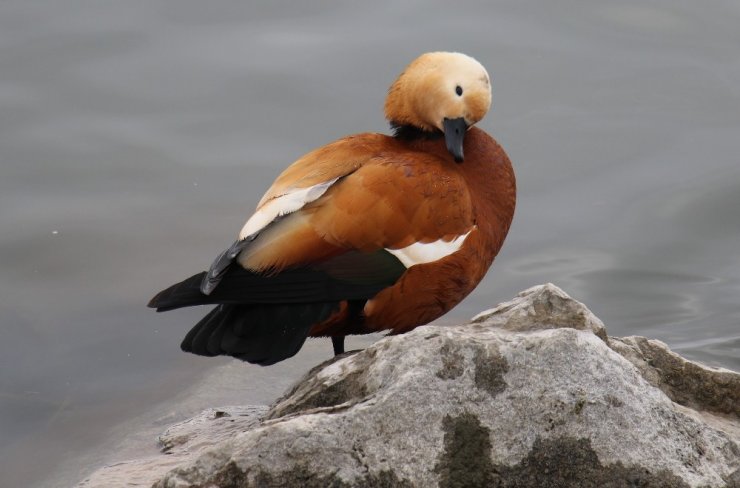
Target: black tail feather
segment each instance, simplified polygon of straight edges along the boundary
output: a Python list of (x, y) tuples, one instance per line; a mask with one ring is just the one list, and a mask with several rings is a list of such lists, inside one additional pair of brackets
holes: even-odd
[(326, 319), (339, 308), (339, 302), (320, 302), (318, 303), (271, 305), (244, 305), (222, 304), (210, 311), (186, 336), (181, 345), (183, 351), (205, 356), (228, 355), (255, 364), (270, 365), (293, 356), (299, 351), (305, 341), (312, 326)]
[[(181, 346), (184, 351), (206, 356), (229, 355), (252, 363), (269, 365), (295, 355), (302, 346), (312, 326), (320, 324), (338, 310), (341, 302), (347, 301), (356, 326), (361, 322), (361, 314), (366, 301), (385, 288), (394, 284), (407, 269), (397, 258), (384, 250), (371, 253), (350, 251), (325, 261), (300, 268), (285, 269), (273, 275), (256, 273), (232, 264), (242, 244), (236, 243), (215, 261), (210, 274), (203, 272), (192, 276), (158, 293), (147, 305), (160, 312), (190, 306), (209, 304), (217, 305), (188, 332)], [(343, 349), (337, 337), (334, 342), (335, 352)], [(354, 333), (364, 333), (358, 328)]]

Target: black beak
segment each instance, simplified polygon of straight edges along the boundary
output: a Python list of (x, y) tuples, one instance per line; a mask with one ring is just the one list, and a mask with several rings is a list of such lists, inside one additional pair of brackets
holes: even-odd
[(450, 153), (458, 163), (463, 162), (463, 144), (466, 131), (468, 127), (463, 117), (452, 119), (444, 118), (443, 123), (445, 139), (447, 148)]

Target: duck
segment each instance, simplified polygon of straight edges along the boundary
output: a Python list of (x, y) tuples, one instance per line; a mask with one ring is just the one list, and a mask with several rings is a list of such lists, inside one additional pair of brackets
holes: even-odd
[(217, 256), (209, 268), (159, 292), (147, 305), (160, 312), (197, 305), (215, 306), (183, 338), (181, 350), (203, 356), (227, 355), (256, 365), (271, 365), (296, 355), (308, 337), (331, 337), (334, 355), (343, 354), (346, 335), (376, 333), (401, 334), (430, 322), (452, 309), (480, 283), (500, 250), (511, 225), (516, 203), (516, 183), (512, 163), (497, 141), (475, 125), (484, 118), (492, 104), (491, 80), (484, 66), (471, 56), (454, 52), (428, 52), (413, 60), (389, 87), (383, 110), (392, 134), (364, 133), (348, 136), (307, 153), (286, 168), (266, 192), (232, 244)]

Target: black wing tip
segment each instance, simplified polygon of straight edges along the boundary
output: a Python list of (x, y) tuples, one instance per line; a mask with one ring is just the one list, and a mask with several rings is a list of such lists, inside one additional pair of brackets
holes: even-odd
[(156, 309), (157, 312), (167, 311), (187, 306), (202, 304), (201, 295), (198, 289), (198, 285), (203, 279), (206, 273), (202, 272), (194, 275), (180, 282), (174, 284), (159, 292), (147, 303), (147, 307)]
[(159, 311), (159, 303), (161, 302), (162, 296), (164, 292), (165, 291), (162, 291), (158, 293), (152, 298), (150, 300), (147, 304), (147, 307), (150, 308), (158, 309), (157, 311)]
[(181, 307), (174, 305), (176, 306), (170, 305), (170, 306), (162, 304), (159, 294), (151, 299), (147, 305), (148, 309), (149, 308), (155, 309), (156, 312), (164, 312), (176, 309)]

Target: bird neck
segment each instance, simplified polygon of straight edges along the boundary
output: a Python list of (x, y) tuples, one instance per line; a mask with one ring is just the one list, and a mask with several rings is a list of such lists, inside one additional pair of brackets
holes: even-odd
[(390, 123), (393, 136), (397, 139), (405, 141), (424, 140), (434, 140), (442, 138), (444, 135), (440, 130), (429, 131), (410, 124), (401, 124), (391, 121)]
[(465, 161), (459, 164), (459, 168), (467, 182), (475, 206), (478, 210), (477, 222), (482, 231), (491, 235), (490, 244), (493, 250), (493, 256), (497, 253), (501, 246), (509, 228), (514, 214), (516, 202), (516, 181), (511, 162), (501, 146), (488, 134), (477, 128), (471, 128), (466, 136)]

